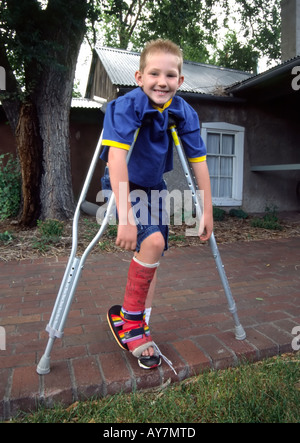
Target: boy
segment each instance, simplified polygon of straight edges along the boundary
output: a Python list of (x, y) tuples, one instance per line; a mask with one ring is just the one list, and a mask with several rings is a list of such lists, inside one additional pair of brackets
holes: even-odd
[[(161, 191), (166, 188), (163, 178), (163, 174), (173, 169), (173, 145), (168, 129), (169, 111), (176, 119), (178, 133), (183, 143), (187, 156), (193, 167), (194, 174), (199, 188), (204, 191), (204, 232), (199, 232), (200, 240), (205, 241), (209, 239), (213, 230), (212, 204), (210, 182), (206, 159), (206, 149), (200, 135), (200, 127), (197, 114), (183, 99), (175, 95), (184, 80), (182, 73), (183, 58), (180, 48), (171, 41), (159, 39), (148, 43), (141, 55), (140, 68), (134, 76), (139, 87), (109, 104), (105, 115), (103, 140), (104, 150), (101, 156), (109, 165), (111, 187), (115, 195), (119, 221), (116, 244), (124, 249), (136, 251), (129, 268), (128, 277), (123, 304), (121, 310), (112, 308), (108, 314), (108, 321), (113, 332), (121, 347), (130, 350), (137, 359), (140, 367), (147, 369), (159, 366), (161, 362), (158, 350), (151, 338), (149, 328), (144, 319), (146, 300), (149, 308), (154, 289), (154, 282), (160, 259), (167, 247), (168, 237), (168, 226), (162, 221), (163, 207), (158, 208), (159, 221), (151, 225), (151, 190)], [(149, 223), (141, 224), (133, 210), (129, 193), (134, 190), (143, 190), (149, 196), (146, 205), (149, 209)], [(135, 130), (140, 129), (128, 166), (126, 162), (127, 153), (133, 141)]]

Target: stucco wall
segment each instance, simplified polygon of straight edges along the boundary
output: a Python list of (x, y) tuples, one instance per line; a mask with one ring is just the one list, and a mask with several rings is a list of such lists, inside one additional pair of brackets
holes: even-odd
[[(103, 115), (100, 110), (86, 109), (73, 109), (71, 112), (70, 135), (71, 160), (72, 168), (72, 177), (73, 189), (76, 200), (80, 193), (88, 170), (103, 126)], [(15, 139), (10, 126), (6, 123), (6, 119), (4, 113), (0, 111), (0, 154), (11, 152), (16, 155), (16, 148)], [(96, 202), (96, 196), (100, 189), (100, 180), (103, 174), (105, 166), (103, 162), (99, 160), (87, 197), (88, 201)]]
[[(274, 205), (281, 211), (300, 210), (296, 189), (300, 179), (300, 171), (270, 172), (252, 172), (250, 166), (300, 163), (299, 134), (299, 126), (294, 109), (290, 109), (282, 103), (256, 106), (241, 103), (219, 102), (218, 103), (206, 100), (195, 102), (188, 100), (198, 113), (201, 123), (208, 122), (224, 122), (245, 127), (244, 166), (243, 209), (248, 212), (263, 212), (267, 206)], [(176, 171), (166, 177), (171, 188), (175, 188), (177, 183), (182, 183), (185, 189), (185, 180), (181, 172), (180, 164), (176, 161)]]

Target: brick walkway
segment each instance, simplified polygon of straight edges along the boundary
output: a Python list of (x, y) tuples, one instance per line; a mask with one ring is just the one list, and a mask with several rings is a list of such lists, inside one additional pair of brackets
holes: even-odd
[(68, 404), (76, 400), (96, 395), (101, 396), (118, 392), (157, 386), (169, 380), (178, 381), (209, 368), (224, 368), (235, 364), (242, 359), (255, 360), (292, 350), (293, 328), (300, 325), (300, 238), (221, 245), (220, 251), (242, 323), (247, 333), (247, 339), (242, 342), (235, 340), (232, 316), (228, 311), (226, 299), (208, 246), (172, 249), (165, 255), (159, 271), (160, 276), (151, 324), (152, 335), (164, 354), (173, 361), (178, 377), (164, 362), (161, 368), (150, 372), (139, 369), (135, 358), (120, 349), (110, 334), (106, 319), (106, 311), (112, 305), (121, 302), (128, 267), (131, 255), (127, 253), (107, 254), (90, 257), (83, 272), (67, 322), (64, 339), (56, 341), (52, 352), (51, 373), (46, 376), (37, 376), (36, 366), (45, 348), (48, 338), (44, 330), (49, 319), (68, 259), (42, 259), (31, 261), (0, 263), (0, 326), (6, 331), (6, 351), (0, 351), (0, 415), (2, 419), (13, 415), (19, 410), (34, 409), (39, 402), (48, 405), (62, 401)]

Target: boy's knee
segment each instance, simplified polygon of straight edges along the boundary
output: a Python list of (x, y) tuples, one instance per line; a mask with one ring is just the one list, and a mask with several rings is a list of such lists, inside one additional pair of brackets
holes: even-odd
[(141, 249), (137, 255), (137, 258), (144, 263), (148, 263), (148, 264), (160, 262), (159, 261), (165, 249), (165, 241), (163, 236), (160, 232), (155, 232), (144, 240), (141, 245)]
[(165, 242), (164, 238), (161, 233), (154, 233), (148, 238), (152, 248), (158, 252), (159, 253), (163, 253), (163, 252), (165, 248)]

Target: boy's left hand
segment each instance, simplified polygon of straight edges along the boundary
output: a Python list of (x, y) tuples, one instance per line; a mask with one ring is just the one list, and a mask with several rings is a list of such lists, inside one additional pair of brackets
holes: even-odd
[(200, 224), (199, 234), (200, 240), (204, 242), (209, 240), (213, 232), (213, 219), (212, 215), (208, 215), (210, 216), (203, 216), (203, 218)]

